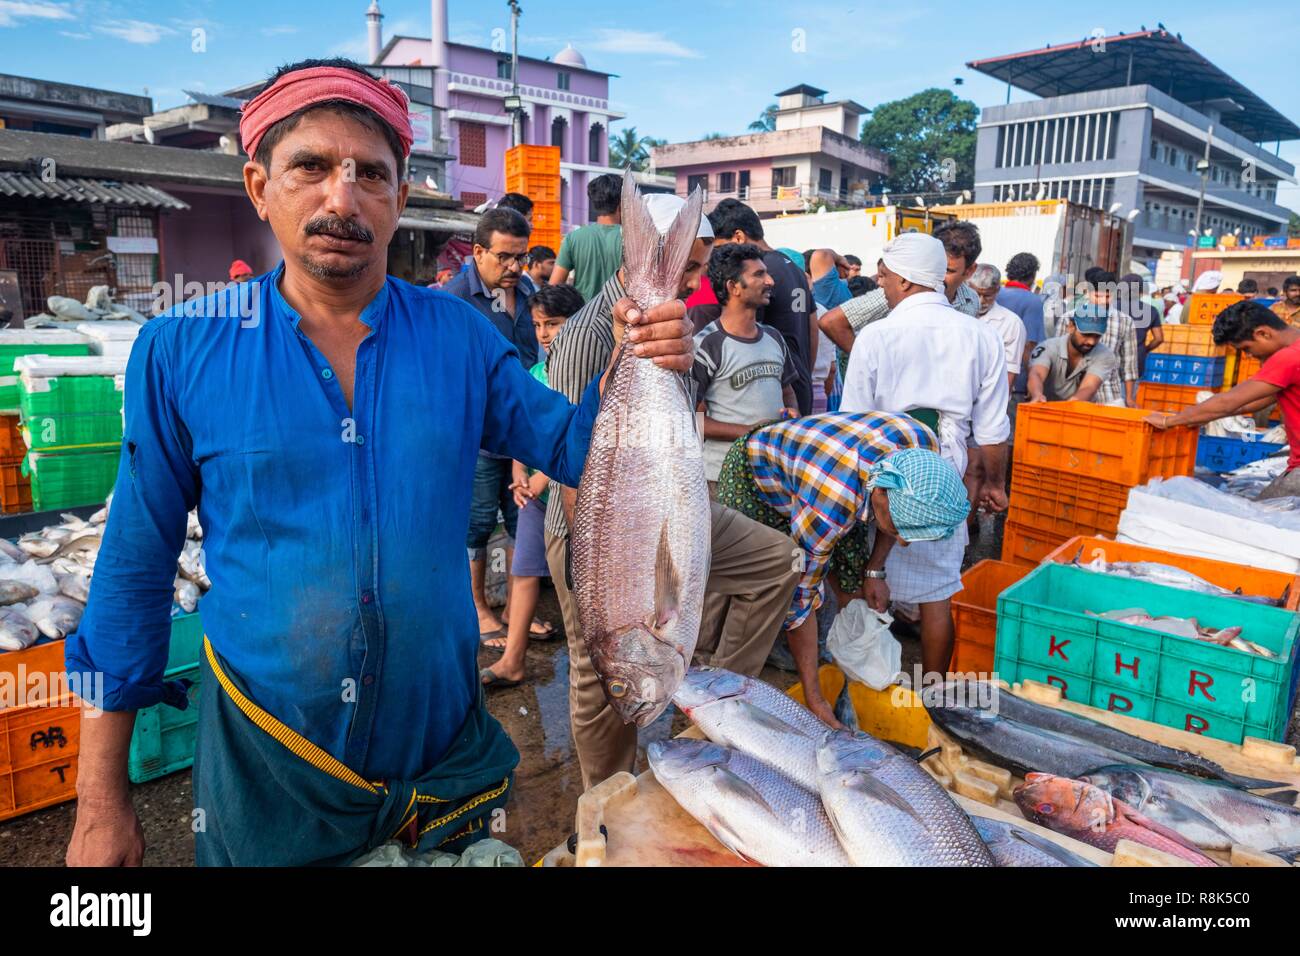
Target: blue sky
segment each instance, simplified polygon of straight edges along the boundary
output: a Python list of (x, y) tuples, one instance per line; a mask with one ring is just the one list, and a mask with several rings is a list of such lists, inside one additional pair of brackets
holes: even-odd
[[(714, 132), (739, 133), (783, 87), (805, 81), (870, 107), (930, 86), (948, 87), (981, 106), (1004, 103), (1007, 87), (964, 67), (968, 60), (1086, 38), (1098, 27), (1108, 35), (1163, 24), (1290, 118), (1300, 120), (1300, 83), (1296, 83), (1297, 23), (1294, 0), (1256, 0), (1248, 5), (1191, 0), (1155, 2), (1136, 14), (1132, 3), (1099, 0), (1055, 14), (1038, 7), (974, 0), (961, 3), (898, 2), (888, 5), (857, 0), (790, 2), (768, 0), (657, 0), (651, 3), (593, 3), (581, 0), (522, 0), (521, 53), (547, 57), (572, 41), (592, 67), (614, 73), (611, 99), (640, 133), (677, 141)], [(315, 0), (311, 3), (234, 0), (0, 0), (0, 71), (151, 95), (160, 109), (183, 102), (183, 88), (214, 92), (263, 76), (282, 61), (328, 54), (365, 56), (365, 0)], [(505, 0), (450, 0), (450, 27), (453, 40), (489, 46), (494, 28), (509, 28)], [(429, 3), (383, 0), (385, 37), (398, 33), (428, 36)], [(1286, 184), (1279, 192), (1280, 203), (1300, 211), (1300, 187)], [(1300, 141), (1282, 144), (1282, 157), (1300, 166)], [(195, 29), (203, 31), (204, 51), (195, 52)]]

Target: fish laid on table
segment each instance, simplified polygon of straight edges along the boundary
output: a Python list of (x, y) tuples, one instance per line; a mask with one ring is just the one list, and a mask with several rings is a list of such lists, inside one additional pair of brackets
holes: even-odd
[(48, 554), (44, 555), (37, 555), (36, 559), (41, 563), (51, 563), (61, 557), (72, 557), (78, 559), (97, 555), (102, 539), (98, 528), (90, 526), (85, 530), (72, 532), (60, 542), (57, 548)]
[(21, 549), (7, 539), (0, 538), (0, 555), (16, 563), (22, 563), (28, 560), (31, 556), (26, 552)]
[(997, 867), (1090, 867), (1096, 864), (1036, 833), (1000, 820), (972, 815), (970, 820), (992, 854)]
[(0, 607), (0, 650), (21, 650), (34, 644), (40, 638), (40, 632), (35, 624), (23, 611), (13, 607)]
[(211, 582), (204, 570), (202, 545), (198, 542), (193, 540), (187, 540), (181, 553), (178, 558), (179, 571), (181, 575), (197, 584), (199, 588), (205, 591), (211, 587)]
[(1236, 626), (1218, 629), (1202, 627), (1196, 618), (1183, 618), (1175, 616), (1154, 616), (1139, 608), (1113, 610), (1100, 613), (1088, 611), (1089, 615), (1192, 639), (1234, 648), (1241, 651), (1271, 658), (1276, 656), (1272, 651), (1241, 636), (1243, 628)]
[(1265, 852), (1300, 844), (1300, 809), (1294, 805), (1296, 791), (1288, 790), (1266, 796), (1250, 793), (1223, 783), (1203, 780), (1172, 771), (1146, 767), (1121, 766), (1102, 768), (1082, 778), (1151, 819), (1176, 832), (1201, 849), (1229, 850), (1234, 843)]
[(1085, 570), (1144, 581), (1217, 596), (1231, 597), (1250, 602), (1275, 606), (1279, 605), (1279, 600), (1268, 596), (1244, 594), (1240, 590), (1232, 591), (1209, 582), (1190, 572), (1174, 566), (1153, 562), (1108, 562), (1100, 557), (1088, 563), (1081, 563), (1082, 548), (1074, 560), (1075, 565)]
[[(572, 575), (583, 640), (610, 706), (627, 722), (645, 727), (664, 711), (688, 669), (698, 637), (704, 590), (709, 568), (711, 516), (695, 413), (685, 377), (636, 356), (626, 344), (619, 352), (605, 388), (578, 491), (570, 540)], [(700, 222), (703, 195), (696, 189), (665, 235), (660, 235), (629, 174), (624, 180), (621, 210), (627, 294), (645, 309), (675, 298)]]
[(0, 605), (8, 605), (25, 602), (37, 596), (38, 589), (24, 582), (16, 580), (0, 580)]
[(174, 600), (185, 612), (190, 613), (196, 610), (197, 604), (201, 595), (199, 587), (193, 582), (178, 575), (174, 582)]
[(77, 629), (86, 605), (59, 593), (51, 598), (43, 598), (28, 605), (28, 612), (32, 621), (43, 634), (54, 639), (62, 638)]
[(90, 584), (90, 575), (84, 572), (80, 573), (72, 572), (63, 574), (56, 573), (56, 579), (58, 580), (60, 593), (74, 600), (84, 604), (88, 599), (88, 595)]
[(965, 813), (935, 779), (913, 760), (888, 744), (861, 732), (827, 731), (817, 752), (819, 791), (828, 816), (849, 858), (858, 866), (995, 866), (994, 857)]
[(1125, 839), (1160, 850), (1199, 866), (1218, 866), (1216, 862), (1198, 851), (1191, 843), (1177, 833), (1150, 819), (1090, 783), (1044, 773), (1031, 773), (1013, 792), (1013, 799), (1027, 819), (1083, 842), (1113, 853), (1120, 839)]
[[(1142, 763), (1224, 781), (1242, 789), (1261, 789), (1282, 786), (1278, 782), (1242, 776), (1231, 772), (1205, 757), (1150, 741), (1064, 709), (1040, 705), (984, 682), (952, 682), (924, 688), (921, 697), (930, 715), (940, 727), (984, 757), (1019, 774), (1036, 771), (1076, 777), (1108, 765)], [(966, 701), (991, 702), (985, 706), (969, 706)]]
[(18, 538), (17, 544), (19, 548), (29, 556), (39, 558), (47, 557), (53, 554), (65, 540), (69, 538), (71, 533), (65, 529), (55, 527), (44, 529), (40, 531), (27, 533)]
[(684, 809), (730, 850), (742, 858), (768, 866), (850, 866), (850, 862), (834, 832), (819, 798), (769, 766), (742, 753), (708, 741), (679, 738), (650, 743), (647, 758), (656, 778)]
[(691, 668), (672, 700), (711, 741), (746, 754), (784, 773), (796, 783), (814, 793), (817, 789), (817, 747), (828, 727), (810, 712), (788, 696), (765, 682), (722, 669), (710, 668)]

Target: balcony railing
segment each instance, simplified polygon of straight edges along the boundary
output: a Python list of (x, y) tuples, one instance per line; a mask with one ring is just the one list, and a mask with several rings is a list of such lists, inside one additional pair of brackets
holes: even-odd
[[(880, 203), (880, 197), (862, 190), (851, 191), (845, 186), (835, 189), (826, 189), (811, 183), (789, 185), (772, 185), (764, 187), (747, 186), (728, 191), (713, 189), (705, 189), (705, 204), (711, 208), (727, 198), (759, 203), (766, 209), (771, 208), (774, 203), (785, 204), (782, 208), (794, 208), (804, 201), (815, 203), (823, 202), (859, 208), (874, 206)], [(684, 198), (689, 194), (689, 189), (680, 189), (676, 192)]]

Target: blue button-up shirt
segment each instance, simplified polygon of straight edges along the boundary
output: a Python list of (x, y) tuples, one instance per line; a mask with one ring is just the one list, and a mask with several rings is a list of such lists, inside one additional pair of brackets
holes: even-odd
[(359, 317), (371, 330), (357, 349), (353, 406), (350, 410), (333, 371), (277, 288), (283, 265), (252, 290), (253, 317), (235, 307), (239, 287), (186, 305), (146, 324), (134, 345), (126, 375), (126, 424), (121, 466), (81, 628), (66, 641), (69, 672), (104, 672), (104, 709), (133, 710), (162, 700), (175, 563), (185, 537), (187, 511), (198, 504), (210, 590), (199, 606), (206, 633), (259, 705), (369, 779), (412, 778), (437, 763), (478, 697), (477, 631), (464, 548), (475, 460), (480, 447), (518, 459), (574, 487), (579, 481), (599, 398), (595, 382), (576, 407), (532, 378), (512, 347), (477, 312), (453, 296), (390, 279)]
[(474, 260), (468, 259), (468, 268), (455, 276), (444, 286), (444, 291), (471, 304), (499, 330), (517, 349), (526, 369), (531, 368), (539, 359), (539, 347), (532, 322), (529, 301), (536, 288), (526, 273), (521, 274), (514, 296), (514, 310), (511, 314), (498, 305), (498, 300), (483, 284)]

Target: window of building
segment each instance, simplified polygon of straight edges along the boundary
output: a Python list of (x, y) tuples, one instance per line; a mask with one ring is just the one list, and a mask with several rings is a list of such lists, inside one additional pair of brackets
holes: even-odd
[(599, 124), (593, 124), (589, 131), (589, 135), (587, 161), (592, 164), (599, 165), (602, 161), (602, 138), (601, 136), (603, 127)]
[(502, 58), (497, 61), (497, 77), (503, 79), (510, 79), (512, 75), (510, 59)]
[(477, 167), (486, 167), (486, 128), (484, 124), (478, 123), (460, 122), (458, 126), (459, 130), (459, 163), (464, 166)]
[(564, 148), (564, 141), (567, 128), (567, 121), (562, 117), (557, 117), (552, 121), (551, 128), (551, 145), (561, 149), (560, 157), (563, 161), (567, 159)]
[(708, 186), (708, 178), (707, 174), (694, 174), (687, 177), (687, 189), (688, 195), (698, 188), (702, 191), (707, 192)]
[(818, 187), (819, 193), (824, 194), (831, 192), (833, 175), (831, 170), (825, 169), (819, 169)]
[(482, 192), (462, 192), (460, 195), (463, 207), (467, 209), (473, 209), (487, 201), (487, 194)]
[(717, 190), (721, 193), (731, 193), (735, 192), (736, 186), (736, 174), (733, 172), (723, 172), (718, 174), (717, 181)]
[(1153, 139), (1150, 145), (1150, 159), (1154, 160), (1158, 160), (1160, 147), (1159, 143)]
[(557, 89), (567, 91), (570, 89), (570, 79), (571, 75), (567, 72), (557, 72)]
[(774, 167), (772, 170), (772, 182), (774, 186), (780, 186), (787, 187), (795, 185), (795, 180), (796, 168), (791, 166), (785, 167)]

